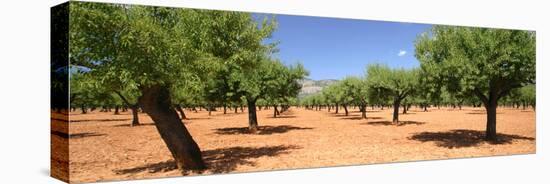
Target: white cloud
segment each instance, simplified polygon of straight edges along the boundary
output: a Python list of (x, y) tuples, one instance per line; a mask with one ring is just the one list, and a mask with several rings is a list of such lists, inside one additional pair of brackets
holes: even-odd
[(408, 52), (404, 50), (400, 50), (398, 54), (397, 55), (401, 57), (402, 56), (406, 55), (407, 53)]

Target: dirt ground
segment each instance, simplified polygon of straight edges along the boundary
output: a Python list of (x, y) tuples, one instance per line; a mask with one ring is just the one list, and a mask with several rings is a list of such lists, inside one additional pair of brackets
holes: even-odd
[[(535, 153), (535, 114), (534, 110), (508, 109), (499, 108), (497, 116), (497, 130), (500, 139), (497, 143), (483, 141), (485, 126), (485, 111), (480, 108), (465, 108), (461, 110), (431, 108), (427, 113), (413, 107), (407, 114), (400, 114), (401, 125), (391, 125), (391, 111), (376, 109), (367, 111), (368, 119), (360, 119), (361, 115), (356, 108), (346, 117), (341, 109), (339, 115), (333, 112), (308, 110), (294, 107), (277, 118), (272, 118), (273, 110), (264, 110), (258, 111), (260, 130), (257, 134), (247, 134), (247, 114), (240, 112), (235, 114), (231, 111), (224, 115), (222, 111), (213, 112), (211, 117), (206, 111), (193, 112), (185, 111), (189, 119), (183, 121), (202, 150), (203, 157), (209, 168), (203, 174), (226, 173), (350, 165), (410, 161), (517, 154)], [(145, 113), (139, 113), (142, 126), (129, 127), (131, 120), (131, 112), (125, 112), (121, 115), (96, 112), (83, 115), (78, 112), (71, 112), (69, 136), (70, 178), (71, 182), (85, 182), (165, 177), (183, 175), (176, 168), (170, 153), (159, 135), (151, 119)], [(194, 175), (198, 173), (183, 173)]]

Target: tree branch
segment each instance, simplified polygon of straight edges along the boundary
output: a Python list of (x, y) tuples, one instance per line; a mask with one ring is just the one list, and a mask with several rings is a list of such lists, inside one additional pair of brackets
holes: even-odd
[(488, 101), (489, 102), (487, 97), (477, 88), (474, 89), (474, 94), (480, 98), (480, 100), (485, 104), (483, 105), (488, 105)]
[(129, 102), (119, 91), (118, 91), (113, 91), (129, 106), (134, 106), (130, 103)]

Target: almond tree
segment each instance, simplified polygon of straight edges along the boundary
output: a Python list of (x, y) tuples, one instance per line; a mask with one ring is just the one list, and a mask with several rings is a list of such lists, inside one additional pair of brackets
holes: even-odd
[[(158, 7), (111, 4), (97, 4), (82, 2), (70, 2), (70, 56), (84, 56), (81, 62), (89, 65), (92, 73), (110, 73), (114, 75), (121, 73), (126, 79), (134, 82), (141, 95), (137, 98), (141, 109), (152, 118), (161, 137), (172, 154), (179, 169), (202, 170), (205, 166), (199, 147), (183, 124), (173, 106), (174, 87), (177, 81), (191, 77), (205, 80), (212, 66), (221, 65), (228, 61), (218, 57), (213, 48), (219, 48), (219, 43), (231, 43), (231, 49), (224, 51), (233, 53), (231, 62), (244, 67), (254, 67), (254, 62), (244, 58), (248, 55), (254, 55), (259, 49), (266, 47), (261, 41), (272, 32), (274, 27), (265, 22), (260, 26), (249, 13), (226, 12)], [(218, 29), (214, 25), (225, 25)]]
[(414, 92), (418, 85), (418, 71), (415, 69), (408, 70), (404, 69), (392, 69), (384, 65), (375, 64), (367, 66), (367, 72), (366, 77), (370, 92), (374, 94), (373, 96), (385, 96), (391, 98), (393, 101), (393, 123), (396, 124), (398, 123), (399, 110), (401, 103), (405, 98), (414, 93)]
[(497, 140), (496, 125), (496, 113), (499, 99), (507, 95), (511, 90), (535, 83), (535, 33), (530, 31), (464, 27), (448, 26), (434, 26), (430, 31), (421, 35), (416, 42), (416, 57), (420, 61), (422, 70), (430, 76), (431, 82), (443, 84), (450, 92), (460, 92), (478, 97), (482, 101), (487, 112), (486, 139), (493, 141)]
[(290, 90), (281, 94), (285, 96), (291, 95), (296, 97), (301, 87), (298, 82), (298, 80), (302, 79), (308, 74), (299, 63), (296, 67), (288, 67), (283, 65), (280, 61), (272, 60), (265, 55), (263, 56), (259, 55), (258, 58), (258, 62), (254, 68), (248, 68), (231, 73), (230, 79), (231, 89), (233, 89), (236, 94), (240, 94), (245, 97), (248, 108), (249, 130), (256, 133), (258, 125), (256, 110), (256, 102), (260, 99), (265, 99), (269, 97), (269, 95), (274, 96), (280, 95), (281, 91)]
[(365, 119), (367, 118), (366, 113), (366, 108), (368, 101), (368, 85), (366, 81), (366, 80), (356, 77), (346, 77), (340, 82), (341, 84), (342, 89), (344, 92), (344, 96), (346, 96), (352, 100), (349, 101), (358, 105), (362, 114), (362, 118)]

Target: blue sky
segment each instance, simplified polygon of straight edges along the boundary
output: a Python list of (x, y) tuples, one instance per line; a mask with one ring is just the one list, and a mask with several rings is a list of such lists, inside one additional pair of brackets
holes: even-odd
[(309, 78), (316, 80), (325, 79), (340, 79), (349, 75), (362, 76), (366, 66), (370, 63), (383, 63), (395, 68), (412, 68), (420, 65), (414, 56), (414, 41), (418, 34), (428, 30), (432, 25), (405, 23), (359, 20), (316, 17), (281, 15), (275, 15), (278, 22), (278, 28), (269, 42), (276, 40), (280, 41), (278, 47), (281, 51), (274, 56), (289, 64), (300, 62), (311, 72)]

